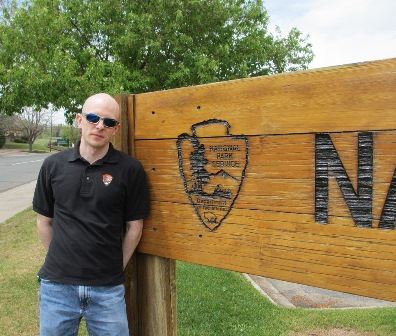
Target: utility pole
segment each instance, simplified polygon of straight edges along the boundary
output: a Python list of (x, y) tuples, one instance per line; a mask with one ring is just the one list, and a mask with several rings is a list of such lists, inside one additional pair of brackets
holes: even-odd
[(49, 144), (50, 151), (51, 153), (52, 147), (52, 130), (53, 126), (52, 122), (53, 112), (51, 109), (50, 116), (50, 146)]

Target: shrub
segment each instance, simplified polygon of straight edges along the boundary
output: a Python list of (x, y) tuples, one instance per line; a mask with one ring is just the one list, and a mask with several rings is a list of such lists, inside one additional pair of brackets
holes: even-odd
[(6, 137), (4, 135), (0, 135), (0, 148), (3, 148), (6, 142)]
[(25, 139), (19, 138), (15, 138), (14, 141), (16, 143), (27, 143), (27, 141), (23, 140)]

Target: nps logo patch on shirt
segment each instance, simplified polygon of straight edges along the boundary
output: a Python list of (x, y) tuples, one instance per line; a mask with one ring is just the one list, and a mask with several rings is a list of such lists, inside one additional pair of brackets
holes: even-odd
[(108, 186), (112, 181), (113, 177), (109, 174), (104, 174), (102, 178), (103, 182), (106, 185), (104, 186)]

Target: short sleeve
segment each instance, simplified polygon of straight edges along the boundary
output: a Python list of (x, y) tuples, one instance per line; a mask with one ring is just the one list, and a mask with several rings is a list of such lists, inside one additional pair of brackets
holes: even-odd
[(33, 201), (33, 210), (38, 213), (47, 217), (53, 218), (54, 212), (54, 200), (52, 188), (51, 183), (51, 175), (48, 168), (48, 162), (44, 161), (39, 173), (34, 194)]
[(128, 184), (127, 189), (128, 193), (125, 205), (125, 220), (128, 221), (143, 219), (147, 218), (149, 211), (149, 191), (146, 174), (143, 167), (139, 161), (136, 161), (136, 165), (134, 167), (129, 173)]

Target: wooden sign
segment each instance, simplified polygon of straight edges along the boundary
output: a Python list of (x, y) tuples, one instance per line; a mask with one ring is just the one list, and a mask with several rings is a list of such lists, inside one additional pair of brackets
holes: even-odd
[(132, 147), (146, 169), (151, 189), (151, 214), (145, 225), (139, 252), (345, 292), (388, 300), (396, 301), (396, 59), (233, 81), (144, 94), (134, 95), (135, 132)]

